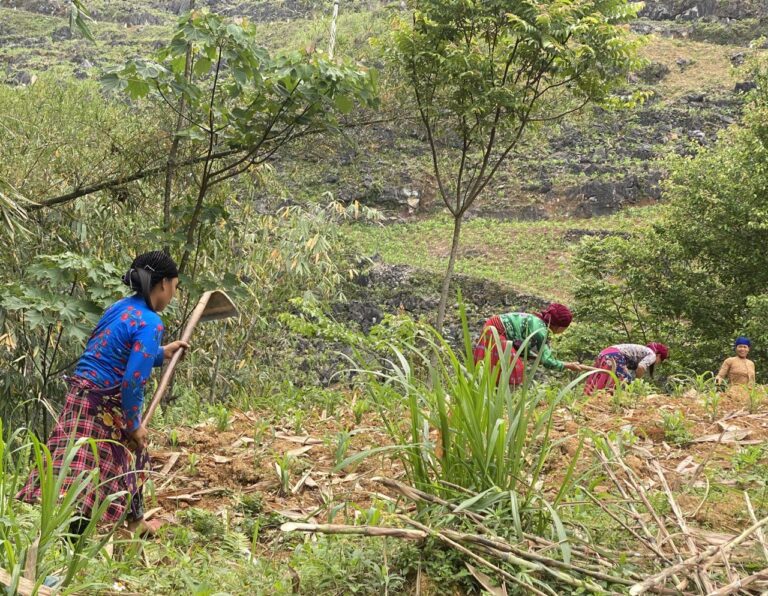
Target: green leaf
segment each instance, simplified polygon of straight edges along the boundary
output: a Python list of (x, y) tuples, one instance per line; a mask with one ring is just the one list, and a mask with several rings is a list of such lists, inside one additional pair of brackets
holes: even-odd
[(205, 57), (200, 57), (195, 63), (193, 69), (194, 73), (198, 76), (202, 76), (206, 74), (210, 71), (212, 64), (211, 60)]
[(140, 79), (131, 79), (126, 81), (127, 85), (126, 88), (129, 94), (133, 99), (137, 99), (145, 97), (149, 92), (150, 88), (148, 83)]
[(344, 95), (336, 95), (334, 98), (334, 103), (337, 109), (343, 114), (347, 114), (351, 112), (354, 107), (354, 102), (348, 97)]
[(242, 68), (234, 67), (232, 69), (232, 73), (235, 80), (241, 85), (246, 85), (248, 81), (248, 77), (246, 72)]

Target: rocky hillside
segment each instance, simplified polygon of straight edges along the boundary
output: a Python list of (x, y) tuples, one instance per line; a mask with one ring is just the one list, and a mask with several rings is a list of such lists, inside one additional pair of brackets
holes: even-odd
[[(607, 113), (597, 109), (544, 135), (530, 137), (528, 150), (497, 177), (475, 214), (501, 218), (539, 219), (560, 215), (583, 217), (612, 213), (626, 205), (641, 205), (659, 200), (665, 160), (671, 153), (690, 154), (715, 140), (719, 131), (738, 119), (744, 94), (751, 86), (734, 68), (743, 62), (748, 43), (763, 32), (767, 0), (649, 0), (633, 29), (648, 38), (644, 52), (649, 64), (627, 82), (627, 90), (641, 88), (653, 93), (644, 106), (627, 113)], [(56, 0), (5, 0), (0, 8), (0, 79), (11, 85), (29, 85), (45, 71), (80, 78), (98, 78), (100, 69), (132, 55), (147, 55), (164, 42), (177, 15), (189, 8), (189, 0), (139, 2), (135, 0), (90, 0), (96, 43), (86, 41), (68, 29), (64, 2)], [(355, 132), (348, 144), (300, 147), (274, 164), (285, 195), (300, 199), (315, 198), (328, 191), (341, 200), (359, 200), (403, 217), (439, 208), (420, 129), (416, 123), (392, 121)], [(245, 16), (263, 25), (264, 44), (273, 47), (322, 47), (326, 40), (330, 3), (310, 0), (209, 0), (196, 3), (232, 16)], [(342, 2), (339, 45), (345, 56), (365, 59), (368, 37), (386, 32), (388, 25), (384, 2), (377, 0)]]

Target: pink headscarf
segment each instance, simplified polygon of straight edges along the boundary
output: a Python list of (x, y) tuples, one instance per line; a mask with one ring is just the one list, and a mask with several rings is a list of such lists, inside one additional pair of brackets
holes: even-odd
[(665, 344), (654, 342), (652, 342), (648, 344), (647, 343), (647, 347), (653, 350), (658, 356), (661, 361), (666, 360), (669, 356), (669, 349)]
[(548, 326), (552, 326), (566, 328), (571, 324), (573, 317), (572, 313), (569, 308), (562, 304), (556, 303), (552, 303), (543, 311), (537, 314), (537, 316), (546, 322)]

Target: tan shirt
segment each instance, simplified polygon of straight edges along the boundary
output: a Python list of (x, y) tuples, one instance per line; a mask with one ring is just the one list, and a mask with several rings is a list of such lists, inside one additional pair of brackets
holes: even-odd
[(717, 376), (728, 381), (731, 385), (747, 385), (755, 382), (755, 367), (754, 362), (748, 359), (735, 356), (726, 359), (723, 363)]

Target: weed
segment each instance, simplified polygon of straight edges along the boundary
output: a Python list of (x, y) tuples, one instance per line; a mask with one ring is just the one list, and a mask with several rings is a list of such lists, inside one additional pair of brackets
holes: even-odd
[(662, 411), (662, 424), (664, 431), (666, 440), (675, 445), (681, 445), (689, 443), (693, 437), (689, 427), (690, 426), (684, 415), (681, 411), (677, 410), (673, 412)]
[(206, 510), (197, 508), (191, 508), (177, 512), (180, 520), (192, 526), (195, 531), (207, 538), (220, 538), (224, 536), (226, 529), (222, 520), (216, 515)]
[(294, 463), (294, 458), (287, 454), (277, 458), (274, 464), (280, 487), (280, 494), (284, 496), (290, 494), (291, 484), (291, 473)]
[(186, 473), (190, 476), (196, 476), (198, 473), (198, 468), (199, 458), (197, 454), (193, 453), (188, 453), (188, 460), (187, 464)]
[(760, 462), (766, 457), (766, 447), (762, 445), (751, 445), (742, 448), (733, 456), (732, 463), (734, 471), (742, 473), (745, 472), (754, 472), (758, 467), (762, 467)]
[(361, 424), (363, 417), (370, 409), (370, 405), (368, 401), (364, 399), (360, 399), (355, 402), (352, 409), (356, 425)]
[(216, 429), (220, 432), (223, 432), (229, 429), (230, 423), (230, 413), (227, 407), (222, 404), (217, 404), (213, 409), (213, 417), (214, 415)]
[(255, 516), (259, 514), (263, 511), (264, 505), (263, 497), (259, 494), (247, 494), (242, 496), (239, 502), (235, 507), (237, 511), (249, 516)]
[(714, 422), (718, 416), (719, 406), (722, 399), (722, 393), (721, 393), (715, 389), (712, 389), (703, 394), (703, 403), (705, 410), (709, 415), (711, 421)]
[(342, 463), (346, 456), (350, 443), (352, 434), (348, 431), (344, 430), (339, 432), (336, 436), (334, 456), (334, 461), (337, 468)]
[(418, 556), (418, 551), (412, 548), (404, 541), (369, 541), (361, 542), (343, 538), (321, 537), (315, 542), (307, 542), (296, 548), (296, 568), (301, 570), (302, 592), (323, 594), (340, 593), (351, 593), (350, 585), (355, 587), (354, 593), (368, 594), (405, 593), (407, 589), (405, 573)]
[(171, 447), (175, 448), (179, 446), (179, 438), (177, 430), (174, 428), (175, 429), (171, 429), (168, 435), (168, 440)]
[(748, 409), (750, 413), (757, 413), (765, 398), (765, 391), (763, 387), (758, 385), (751, 385), (747, 387), (748, 405)]

